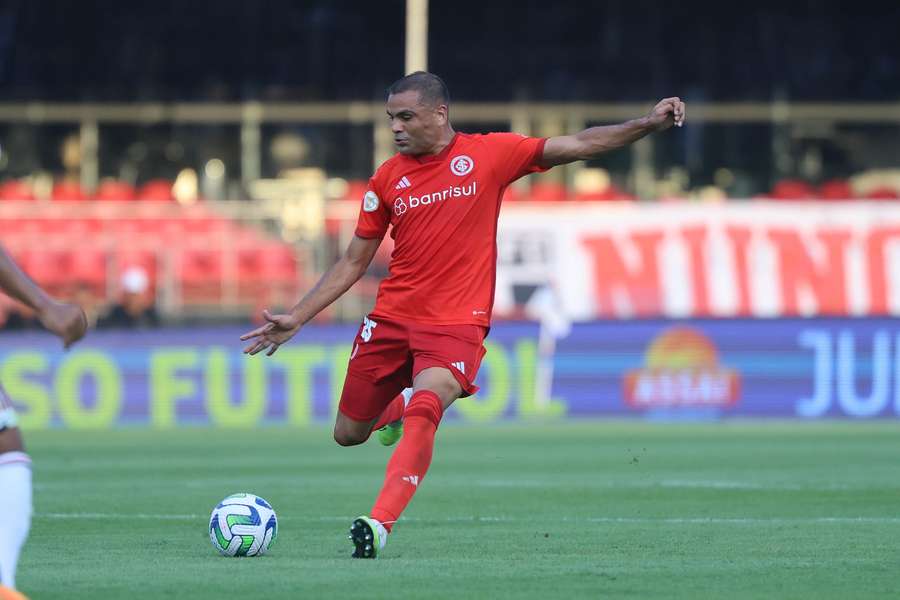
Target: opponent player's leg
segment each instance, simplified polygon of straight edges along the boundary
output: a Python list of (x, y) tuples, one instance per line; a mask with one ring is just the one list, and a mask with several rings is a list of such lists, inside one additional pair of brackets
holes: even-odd
[(16, 417), (8, 399), (0, 387), (0, 585), (14, 589), (16, 568), (20, 552), (29, 531), (32, 507), (31, 460), (25, 452), (20, 431), (16, 424)]

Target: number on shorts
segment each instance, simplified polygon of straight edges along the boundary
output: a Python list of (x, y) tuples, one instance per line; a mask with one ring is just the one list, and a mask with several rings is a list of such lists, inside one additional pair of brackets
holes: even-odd
[(360, 336), (363, 342), (369, 342), (372, 336), (372, 331), (377, 325), (377, 323), (367, 317), (364, 317), (363, 326)]

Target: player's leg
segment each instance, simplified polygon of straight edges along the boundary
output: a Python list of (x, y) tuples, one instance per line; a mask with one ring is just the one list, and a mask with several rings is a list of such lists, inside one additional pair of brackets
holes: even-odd
[(2, 388), (0, 388), (0, 585), (14, 589), (16, 568), (20, 552), (29, 531), (32, 507), (31, 460), (25, 452), (20, 431), (16, 423), (16, 416)]
[(395, 420), (391, 407), (396, 406), (393, 402), (411, 379), (412, 365), (408, 344), (408, 333), (403, 325), (386, 320), (374, 320), (366, 316), (354, 341), (334, 428), (334, 440), (345, 447), (365, 442), (382, 417)]
[(405, 408), (411, 399), (414, 389), (410, 387), (404, 389), (387, 407), (373, 427), (373, 430), (377, 432), (378, 439), (381, 444), (386, 446), (390, 446), (397, 442), (402, 435), (403, 427), (402, 419)]
[(416, 376), (410, 401), (403, 414), (404, 435), (388, 462), (384, 483), (369, 516), (358, 517), (351, 525), (350, 537), (355, 547), (353, 558), (374, 558), (383, 547), (394, 524), (413, 496), (430, 465), (435, 434), (444, 411), (463, 392), (460, 386), (448, 369), (435, 367), (425, 369)]
[(398, 395), (404, 384), (394, 378), (378, 383), (371, 382), (348, 371), (345, 381), (334, 427), (334, 440), (342, 446), (350, 446), (360, 444), (366, 441), (378, 422), (381, 415), (386, 412)]
[(473, 394), (478, 388), (472, 383), (484, 354), (483, 341), (486, 330), (475, 326), (443, 326), (439, 327), (414, 327), (411, 333), (411, 347), (415, 357), (413, 394), (404, 412), (404, 435), (387, 465), (384, 484), (369, 516), (356, 519), (351, 528), (351, 537), (356, 547), (354, 557), (372, 558), (376, 556), (388, 534), (420, 485), (431, 463), (435, 434), (444, 412), (456, 398)]

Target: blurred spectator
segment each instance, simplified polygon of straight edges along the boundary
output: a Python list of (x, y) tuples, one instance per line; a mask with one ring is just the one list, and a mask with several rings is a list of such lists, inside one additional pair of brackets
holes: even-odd
[(10, 298), (2, 326), (2, 330), (13, 331), (17, 331), (33, 329), (42, 329), (42, 326), (37, 318), (34, 310), (27, 306)]
[(60, 148), (60, 156), (64, 171), (62, 178), (55, 182), (52, 187), (52, 199), (59, 201), (81, 201), (88, 199), (80, 185), (80, 171), (82, 158), (80, 137), (76, 132), (63, 138)]
[(112, 306), (108, 314), (98, 320), (97, 324), (98, 328), (136, 328), (159, 327), (160, 321), (152, 297), (149, 293), (149, 279), (145, 270), (139, 267), (131, 267), (124, 272), (121, 279), (122, 293), (120, 301)]

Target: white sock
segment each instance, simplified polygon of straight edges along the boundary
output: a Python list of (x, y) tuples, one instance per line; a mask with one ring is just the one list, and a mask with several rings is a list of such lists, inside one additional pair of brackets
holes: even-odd
[(23, 452), (7, 452), (0, 455), (0, 584), (15, 589), (15, 570), (21, 548), (25, 541), (29, 530), (32, 510), (32, 490), (31, 459)]
[(385, 547), (387, 538), (389, 533), (386, 529), (381, 522), (374, 518), (370, 518), (376, 525), (377, 532), (379, 543), (379, 551)]
[(404, 406), (408, 406), (413, 394), (414, 390), (413, 388), (404, 388), (401, 393), (404, 399)]

